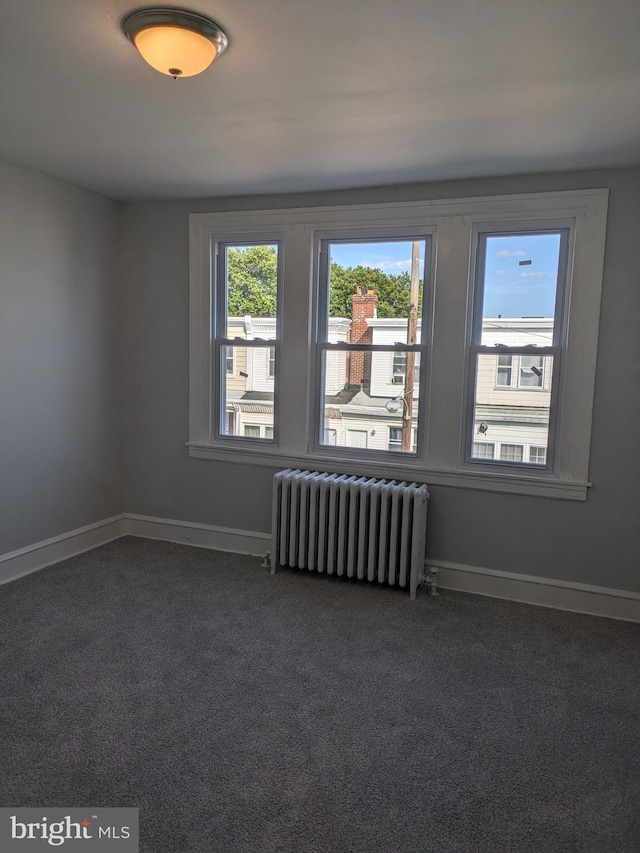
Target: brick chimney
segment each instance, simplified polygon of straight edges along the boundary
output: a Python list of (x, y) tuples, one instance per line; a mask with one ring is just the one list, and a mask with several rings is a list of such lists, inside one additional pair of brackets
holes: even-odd
[[(375, 318), (377, 314), (378, 295), (373, 291), (361, 286), (352, 297), (352, 320), (349, 338), (349, 343), (366, 344), (371, 344), (373, 340), (373, 330), (367, 325), (367, 319)], [(354, 352), (349, 355), (348, 376), (348, 383), (350, 387), (368, 387), (370, 382), (371, 360), (371, 353), (363, 352)]]

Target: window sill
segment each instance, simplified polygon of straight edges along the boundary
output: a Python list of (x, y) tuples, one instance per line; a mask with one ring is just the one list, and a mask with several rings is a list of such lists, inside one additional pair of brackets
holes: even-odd
[(417, 464), (403, 465), (383, 460), (367, 461), (335, 456), (309, 455), (299, 456), (289, 455), (278, 451), (249, 448), (244, 449), (228, 448), (187, 442), (189, 457), (236, 464), (247, 464), (255, 467), (278, 468), (292, 467), (296, 468), (409, 480), (436, 486), (444, 486), (572, 501), (586, 501), (590, 483), (562, 480), (548, 474), (544, 476), (520, 473), (514, 474), (472, 471), (467, 469), (430, 469), (421, 467)]

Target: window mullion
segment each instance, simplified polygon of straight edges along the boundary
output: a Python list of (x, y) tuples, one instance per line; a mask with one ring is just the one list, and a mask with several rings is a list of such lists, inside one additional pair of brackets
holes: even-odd
[(280, 357), (276, 367), (279, 377), (279, 396), (281, 416), (279, 426), (279, 446), (285, 453), (306, 454), (307, 442), (307, 423), (310, 403), (309, 398), (310, 376), (312, 369), (309, 343), (311, 323), (311, 276), (313, 261), (313, 231), (304, 225), (291, 225), (286, 228), (283, 243), (283, 270), (282, 331)]
[(437, 274), (433, 306), (434, 327), (431, 352), (428, 361), (428, 374), (426, 378), (429, 389), (427, 404), (427, 462), (435, 467), (457, 468), (459, 464), (465, 396), (467, 321), (471, 319), (467, 314), (467, 287), (470, 259), (468, 250), (472, 231), (465, 217), (451, 217), (443, 220), (438, 227)]

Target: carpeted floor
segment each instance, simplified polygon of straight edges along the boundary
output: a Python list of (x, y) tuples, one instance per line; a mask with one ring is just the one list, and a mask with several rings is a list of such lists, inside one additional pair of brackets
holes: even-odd
[(404, 593), (291, 571), (271, 577), (258, 559), (127, 537), (0, 588), (0, 806), (139, 806), (142, 851), (165, 853), (352, 851), (502, 852), (605, 851), (631, 853), (640, 849), (640, 626), (455, 593), (411, 603)]

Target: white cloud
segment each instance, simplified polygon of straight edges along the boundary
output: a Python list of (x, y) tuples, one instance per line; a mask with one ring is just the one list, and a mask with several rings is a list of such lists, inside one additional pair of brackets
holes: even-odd
[(496, 270), (494, 274), (495, 276), (499, 277), (503, 277), (506, 275), (506, 271), (504, 270)]
[(496, 253), (496, 257), (506, 258), (519, 257), (526, 257), (526, 253), (522, 250), (518, 250), (510, 251), (505, 249), (500, 251)]
[[(363, 262), (361, 265), (366, 267), (378, 269), (385, 271), (409, 271), (411, 268), (412, 259), (410, 258), (405, 260), (387, 261), (382, 261), (377, 263), (371, 262)], [(420, 264), (424, 264), (424, 259), (420, 257)]]
[(520, 278), (542, 277), (546, 277), (547, 273), (540, 271), (535, 271), (531, 272), (524, 272), (520, 273)]

